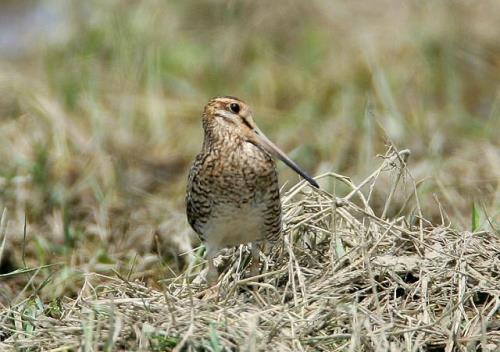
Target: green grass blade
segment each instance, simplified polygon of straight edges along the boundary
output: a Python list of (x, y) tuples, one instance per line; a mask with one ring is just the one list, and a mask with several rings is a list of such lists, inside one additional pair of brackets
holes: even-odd
[(472, 202), (471, 222), (471, 231), (474, 232), (479, 228), (479, 214), (476, 207), (474, 202)]

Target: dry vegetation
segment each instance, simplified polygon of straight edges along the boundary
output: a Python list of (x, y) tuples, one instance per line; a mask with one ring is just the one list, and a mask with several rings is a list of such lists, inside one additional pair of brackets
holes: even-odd
[[(330, 173), (318, 179), (332, 178), (348, 185), (352, 192), (339, 199), (325, 191), (310, 190), (303, 182), (290, 189), (283, 197), (285, 228), (283, 243), (264, 254), (262, 273), (256, 278), (244, 277), (251, 254), (244, 246), (221, 255), (219, 268), (222, 273), (217, 289), (207, 290), (198, 264), (194, 263), (178, 277), (161, 281), (162, 289), (152, 288), (117, 273), (113, 277), (92, 273), (85, 274), (81, 291), (73, 298), (67, 297), (45, 304), (36, 297), (22, 301), (4, 311), (1, 325), (4, 329), (4, 345), (21, 349), (36, 345), (48, 350), (59, 348), (74, 349), (83, 346), (90, 350), (209, 350), (216, 351), (241, 349), (246, 350), (368, 350), (386, 351), (421, 350), (497, 350), (500, 337), (500, 257), (500, 236), (488, 231), (458, 231), (444, 225), (434, 226), (420, 217), (420, 208), (412, 219), (402, 216), (391, 219), (376, 215), (370, 205), (371, 195), (365, 196), (361, 189), (373, 187), (382, 173), (388, 172), (404, 176), (407, 151), (387, 153), (380, 167), (358, 186), (346, 177)], [(395, 177), (394, 188), (400, 178)]]
[[(293, 350), (494, 351), (500, 338), (500, 236), (499, 232), (500, 196), (500, 41), (500, 4), (495, 1), (416, 2), (374, 1), (369, 4), (317, 0), (310, 2), (291, 1), (271, 6), (266, 2), (123, 2), (72, 2), (68, 5), (71, 28), (63, 42), (39, 45), (21, 56), (0, 58), (0, 211), (4, 209), (0, 226), (0, 350), (129, 350), (222, 350), (244, 345), (246, 350)], [(202, 250), (189, 251), (194, 240), (183, 213), (183, 196), (187, 167), (201, 145), (200, 110), (209, 97), (224, 94), (240, 96), (253, 106), (259, 127), (311, 173), (321, 175), (321, 192), (311, 190), (280, 165), (284, 191), (285, 232), (283, 245), (266, 254), (260, 281), (248, 281), (245, 270), (249, 258), (245, 247), (226, 251), (221, 259), (222, 280), (216, 296), (199, 286)], [(396, 146), (412, 149), (407, 163), (396, 155)]]

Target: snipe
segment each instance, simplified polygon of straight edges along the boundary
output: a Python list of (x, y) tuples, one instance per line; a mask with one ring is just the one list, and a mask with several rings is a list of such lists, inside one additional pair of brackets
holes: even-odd
[(202, 117), (204, 132), (204, 140), (202, 150), (197, 156), (189, 173), (186, 198), (187, 217), (191, 226), (205, 244), (208, 263), (207, 281), (209, 285), (215, 284), (219, 276), (212, 260), (221, 248), (252, 242), (252, 276), (258, 272), (259, 262), (259, 243), (263, 241), (275, 241), (279, 238), (281, 230), (281, 206), (276, 166), (272, 157), (276, 156), (315, 187), (319, 188), (318, 184), (291, 160), (262, 133), (253, 121), (251, 110), (247, 104), (235, 97), (218, 97), (209, 101), (204, 110)]

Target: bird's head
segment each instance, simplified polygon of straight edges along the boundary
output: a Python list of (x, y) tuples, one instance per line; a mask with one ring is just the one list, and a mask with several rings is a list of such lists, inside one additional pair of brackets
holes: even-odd
[(203, 124), (205, 132), (205, 143), (209, 139), (216, 140), (215, 143), (224, 143), (224, 138), (228, 144), (236, 137), (240, 140), (254, 144), (268, 153), (280, 159), (288, 166), (308, 181), (312, 185), (317, 188), (320, 186), (308, 175), (280, 149), (266, 137), (254, 122), (251, 109), (246, 103), (235, 97), (226, 96), (213, 98), (206, 106), (203, 115)]

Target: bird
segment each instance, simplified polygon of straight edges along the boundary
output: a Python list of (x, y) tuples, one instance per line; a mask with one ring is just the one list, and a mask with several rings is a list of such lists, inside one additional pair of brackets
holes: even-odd
[(208, 264), (206, 280), (209, 286), (216, 285), (219, 275), (213, 261), (220, 249), (250, 243), (252, 256), (251, 275), (256, 276), (259, 271), (260, 245), (267, 242), (274, 243), (279, 240), (282, 229), (281, 204), (277, 170), (274, 158), (275, 156), (310, 183), (314, 188), (319, 188), (318, 183), (306, 173), (268, 138), (255, 124), (251, 107), (238, 98), (230, 96), (219, 96), (211, 99), (204, 108), (202, 115), (202, 122), (204, 133), (203, 143), (201, 151), (196, 157), (189, 171), (185, 201), (188, 222), (205, 246), (205, 254)]

